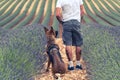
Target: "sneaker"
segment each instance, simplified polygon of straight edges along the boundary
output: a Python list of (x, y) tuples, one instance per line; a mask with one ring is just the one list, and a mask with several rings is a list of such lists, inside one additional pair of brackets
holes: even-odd
[(82, 66), (78, 65), (76, 65), (76, 69), (81, 69), (82, 71)]
[(74, 67), (72, 67), (68, 66), (68, 70), (74, 70)]

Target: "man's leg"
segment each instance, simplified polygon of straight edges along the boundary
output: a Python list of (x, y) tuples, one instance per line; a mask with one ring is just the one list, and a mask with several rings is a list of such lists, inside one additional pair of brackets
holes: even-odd
[(76, 47), (76, 60), (79, 61), (80, 61), (81, 57), (81, 47)]
[(82, 50), (81, 52), (81, 47), (76, 47), (76, 68), (78, 69), (82, 69), (82, 67), (80, 63), (81, 56), (82, 52), (81, 54)]
[(72, 32), (73, 30), (72, 34), (72, 38), (73, 42), (72, 42), (76, 49), (76, 68), (78, 69), (82, 69), (81, 64), (80, 66), (81, 53), (81, 47), (83, 44), (83, 40), (80, 29), (80, 22), (76, 21), (72, 22), (74, 23), (74, 26), (72, 28)]
[(71, 46), (66, 46), (66, 53), (68, 60), (68, 61), (72, 61), (73, 60), (72, 57), (72, 50)]
[(66, 46), (65, 51), (66, 49), (66, 53), (68, 60), (68, 70), (74, 70), (73, 62), (72, 49), (72, 26), (74, 26), (70, 23), (72, 23), (71, 20), (70, 21), (64, 22), (63, 25), (63, 38), (62, 36), (63, 40), (63, 41)]
[(66, 46), (66, 53), (69, 63), (68, 61), (69, 66), (68, 64), (68, 70), (74, 70), (73, 60), (72, 51), (72, 46)]

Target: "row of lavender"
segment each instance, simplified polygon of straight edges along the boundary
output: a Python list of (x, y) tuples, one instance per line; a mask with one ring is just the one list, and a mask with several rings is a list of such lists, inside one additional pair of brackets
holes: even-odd
[(119, 37), (120, 33), (120, 26), (111, 27), (107, 26), (103, 26), (95, 24), (91, 24), (93, 25), (84, 25), (82, 28), (83, 35), (84, 39), (84, 44), (83, 53), (84, 61), (86, 61), (87, 68), (89, 76), (91, 79), (92, 80), (119, 80), (120, 78), (119, 73), (120, 75), (120, 35)]
[(42, 25), (37, 25), (37, 24), (35, 25), (29, 25), (24, 27), (20, 29), (20, 28), (13, 30), (5, 30), (1, 28), (0, 31), (0, 80), (27, 80), (37, 73), (40, 73), (44, 66), (45, 61), (46, 63), (46, 58), (44, 53), (45, 49), (46, 40), (44, 30)]

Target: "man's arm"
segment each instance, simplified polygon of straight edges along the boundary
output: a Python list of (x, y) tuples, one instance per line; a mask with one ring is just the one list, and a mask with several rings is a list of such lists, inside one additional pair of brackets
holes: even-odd
[(63, 23), (62, 18), (61, 8), (58, 8), (57, 6), (56, 11), (56, 17), (58, 21), (62, 24)]
[(80, 4), (81, 15), (82, 17), (85, 13), (85, 12), (83, 4), (81, 6)]
[(80, 13), (81, 16), (81, 19), (82, 21), (84, 14), (85, 16), (85, 12), (83, 4), (81, 5), (80, 6), (81, 15)]

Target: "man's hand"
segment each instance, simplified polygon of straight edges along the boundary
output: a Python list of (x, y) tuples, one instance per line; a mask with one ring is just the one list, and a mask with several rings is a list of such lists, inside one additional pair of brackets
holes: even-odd
[(62, 24), (63, 23), (62, 18), (61, 14), (62, 16), (61, 12), (61, 8), (56, 8), (56, 17), (60, 24), (61, 23)]
[(82, 5), (80, 5), (81, 16), (84, 16), (85, 14), (84, 6)]
[(82, 21), (85, 14), (85, 12), (83, 11), (81, 11), (81, 19)]
[(81, 23), (83, 19), (83, 16), (81, 16)]
[(80, 16), (81, 14), (81, 23), (83, 20), (83, 18), (85, 14), (84, 6), (82, 5), (80, 5), (80, 9), (81, 13)]
[(85, 13), (83, 9), (81, 12), (81, 17), (85, 15)]

